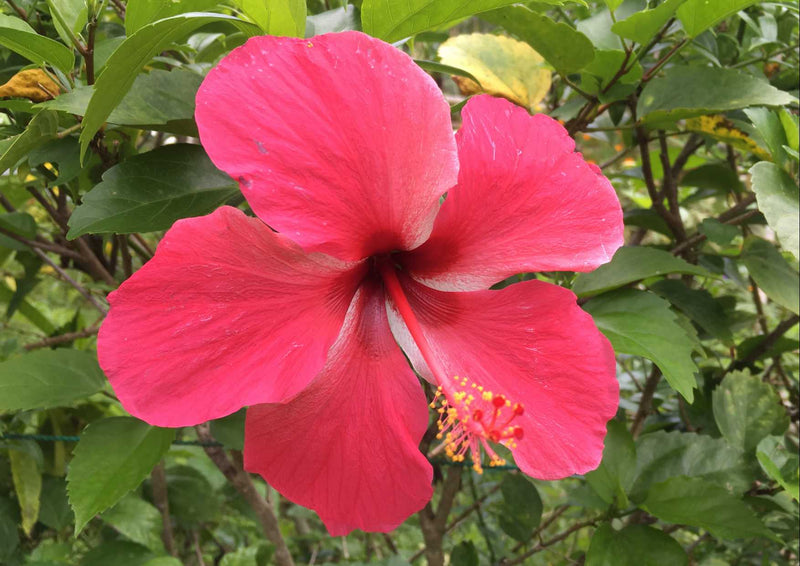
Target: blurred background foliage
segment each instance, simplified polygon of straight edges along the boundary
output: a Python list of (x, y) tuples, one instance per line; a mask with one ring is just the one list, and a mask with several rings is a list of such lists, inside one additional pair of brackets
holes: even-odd
[[(153, 566), (192, 565), (253, 566), (274, 563), (276, 545), (286, 545), (297, 564), (523, 564), (652, 565), (798, 564), (798, 3), (743, 0), (552, 0), (518, 3), (501, 0), (227, 0), (5, 0), (0, 6), (0, 301), (0, 564)], [(485, 91), (563, 121), (585, 156), (610, 178), (624, 206), (627, 244), (609, 264), (590, 274), (546, 273), (535, 276), (571, 288), (616, 349), (622, 402), (609, 426), (603, 462), (595, 472), (554, 482), (532, 481), (510, 466), (480, 474), (435, 460), (435, 500), (394, 532), (330, 538), (315, 513), (292, 504), (241, 469), (243, 412), (192, 430), (156, 429), (125, 415), (96, 363), (95, 337), (107, 307), (104, 296), (150, 258), (161, 235), (178, 218), (207, 214), (222, 203), (246, 206), (235, 183), (211, 164), (195, 136), (194, 92), (213, 63), (254, 34), (307, 35), (357, 28), (405, 49), (438, 82), (452, 106), (455, 128), (466, 96)], [(264, 536), (263, 512), (277, 516), (282, 537)]]

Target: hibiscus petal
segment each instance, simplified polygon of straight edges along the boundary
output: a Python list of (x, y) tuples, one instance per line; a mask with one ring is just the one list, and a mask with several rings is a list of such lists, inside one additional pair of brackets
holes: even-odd
[(98, 358), (123, 406), (133, 415), (157, 426), (187, 426), (229, 414), (248, 404), (282, 401), (303, 389), (323, 367), (329, 347), (336, 339), (364, 269), (321, 255), (305, 255), (297, 245), (272, 231), (260, 221), (230, 207), (222, 207), (209, 216), (178, 221), (164, 236), (153, 258), (108, 298), (112, 306), (98, 336)]
[(449, 192), (438, 216), (430, 239), (420, 248), (404, 255), (403, 262), (417, 280), (441, 290), (474, 290), (485, 289), (508, 276), (525, 271), (589, 271), (608, 261), (623, 242), (622, 211), (613, 188), (596, 166), (589, 165), (574, 151), (574, 142), (556, 121), (542, 114), (531, 116), (524, 110), (503, 99), (481, 96), (470, 99), (462, 112), (463, 124), (457, 135), (461, 167), (457, 186)]
[(332, 348), (325, 368), (308, 388), (287, 404), (258, 405), (248, 408), (245, 435), (245, 466), (249, 471), (261, 474), (268, 483), (292, 501), (317, 511), (332, 536), (345, 535), (354, 529), (388, 532), (424, 506), (431, 496), (432, 467), (417, 447), (429, 422), (426, 401), (419, 383), (394, 340), (387, 323), (383, 295), (378, 286), (371, 283), (362, 286), (353, 302), (341, 335)]
[(376, 253), (418, 247), (430, 234), (440, 195), (456, 183), (458, 161), (448, 105), (433, 80), (398, 49), (356, 31), (303, 39), (279, 37), (255, 37), (223, 59), (208, 75), (198, 91), (196, 117), (203, 145), (216, 165), (238, 180), (246, 199), (260, 218), (304, 247), (353, 261)]
[[(556, 479), (595, 469), (601, 460), (607, 421), (614, 416), (618, 405), (618, 384), (615, 377), (614, 353), (608, 341), (597, 329), (591, 317), (577, 306), (574, 294), (564, 288), (538, 281), (521, 282), (498, 291), (452, 292), (437, 291), (405, 278), (404, 285), (411, 305), (434, 352), (448, 376), (465, 378), (524, 406), (524, 414), (515, 418), (512, 423), (522, 427), (524, 436), (514, 451), (515, 461), (526, 474), (541, 479)], [(392, 331), (418, 371), (431, 380), (430, 374), (399, 316), (392, 306), (389, 317)]]

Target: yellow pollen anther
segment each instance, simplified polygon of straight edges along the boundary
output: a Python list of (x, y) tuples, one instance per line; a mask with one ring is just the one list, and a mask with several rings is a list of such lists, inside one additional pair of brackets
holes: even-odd
[[(444, 451), (446, 456), (455, 462), (463, 462), (469, 452), (473, 469), (479, 473), (483, 472), (482, 453), (486, 452), (489, 467), (502, 466), (506, 461), (495, 452), (489, 443), (502, 444), (509, 448), (516, 448), (519, 442), (524, 436), (522, 427), (511, 423), (525, 412), (520, 403), (514, 403), (503, 395), (494, 393), (475, 383), (469, 383), (467, 379), (455, 376), (454, 380), (438, 386), (431, 406), (435, 408), (439, 416), (437, 424), (439, 431), (435, 437), (443, 441), (441, 446), (433, 452)], [(467, 392), (474, 388), (481, 393), (478, 397)]]

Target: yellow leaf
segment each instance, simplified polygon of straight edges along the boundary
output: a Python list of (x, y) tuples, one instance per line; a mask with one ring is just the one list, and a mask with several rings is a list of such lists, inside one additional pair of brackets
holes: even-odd
[(42, 69), (30, 69), (21, 71), (16, 74), (7, 82), (0, 87), (0, 98), (25, 98), (35, 102), (43, 102), (57, 96), (60, 92), (60, 88)]
[(503, 36), (477, 33), (450, 38), (439, 47), (438, 54), (442, 63), (465, 70), (474, 76), (481, 84), (464, 77), (453, 77), (463, 94), (486, 93), (506, 98), (524, 107), (532, 108), (545, 97), (551, 86), (551, 71), (547, 68), (543, 58), (529, 44)]
[(686, 129), (690, 131), (701, 133), (712, 137), (722, 142), (742, 150), (752, 153), (762, 160), (772, 160), (770, 154), (759, 146), (747, 133), (740, 129), (723, 115), (708, 115), (687, 119), (686, 122)]

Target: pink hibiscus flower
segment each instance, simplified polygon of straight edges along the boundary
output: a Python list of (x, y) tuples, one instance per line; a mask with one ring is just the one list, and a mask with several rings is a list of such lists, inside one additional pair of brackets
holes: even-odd
[(434, 82), (401, 51), (361, 33), (352, 32), (299, 39), (258, 36), (232, 52), (211, 71), (198, 92), (196, 117), (203, 145), (214, 163), (237, 180), (257, 219), (226, 206), (208, 216), (178, 221), (166, 234), (152, 259), (110, 296), (111, 309), (97, 340), (100, 361), (125, 409), (155, 426), (182, 427), (225, 416), (247, 405), (245, 464), (290, 500), (316, 510), (333, 536), (356, 529), (388, 532), (431, 498), (432, 467), (418, 447), (430, 419), (423, 387), (410, 366), (436, 387), (443, 448), (452, 458), (499, 463), (492, 443), (511, 446), (516, 464), (532, 478), (555, 479), (594, 469), (600, 462), (606, 423), (616, 412), (618, 397), (613, 350), (568, 290), (533, 279), (492, 292), (489, 286), (514, 274), (531, 271), (590, 270), (609, 259), (622, 242), (621, 207), (607, 179), (574, 152), (574, 142), (557, 122), (488, 96), (475, 97), (462, 109), (463, 127), (453, 136), (448, 105)]

